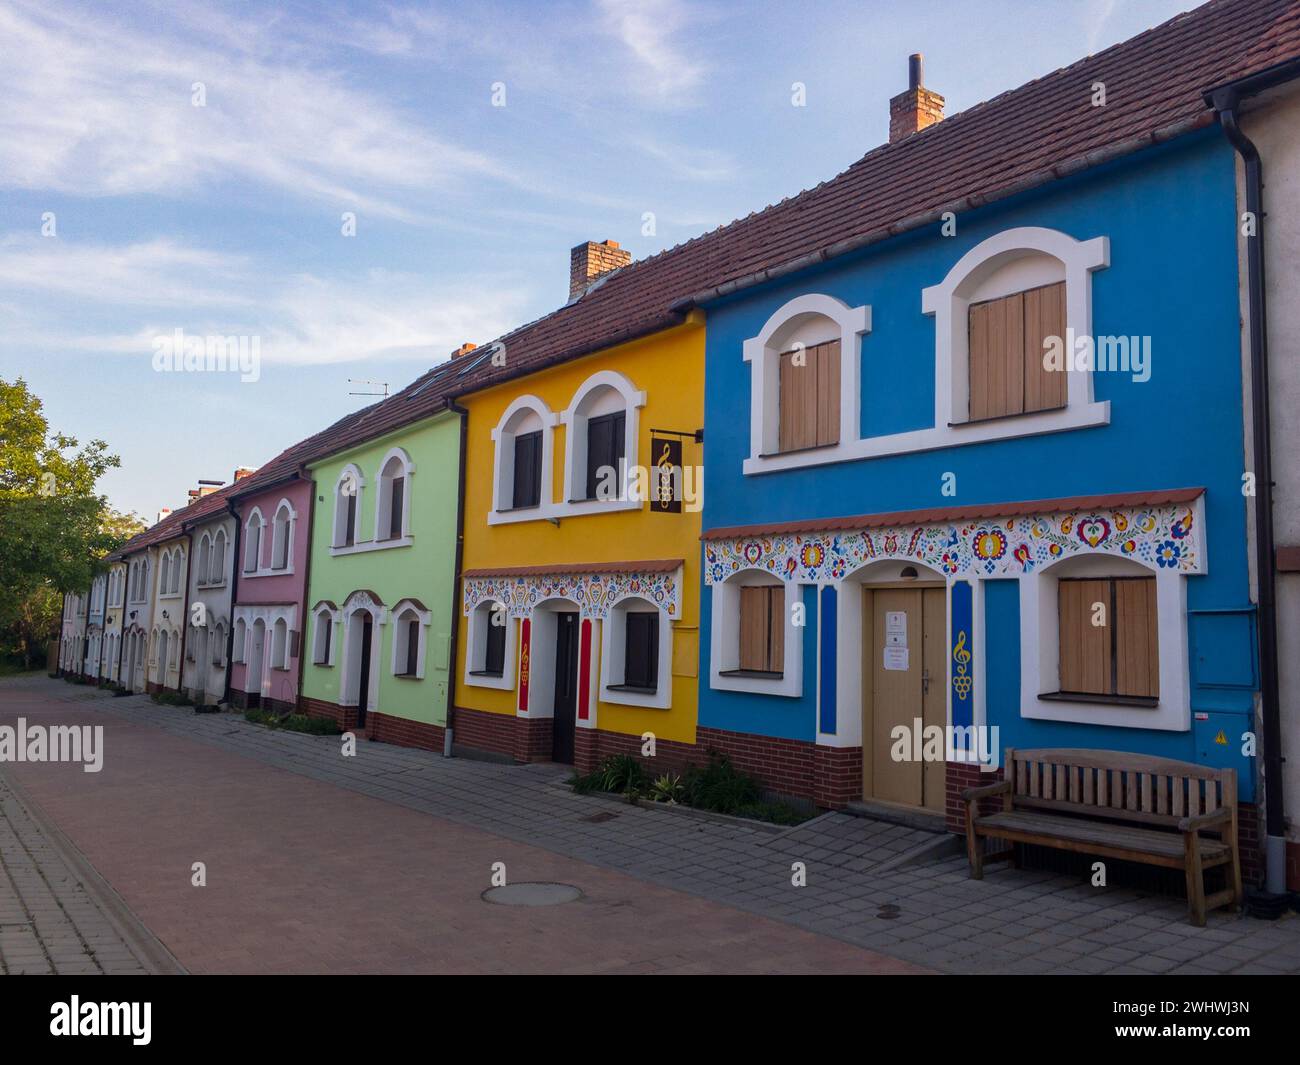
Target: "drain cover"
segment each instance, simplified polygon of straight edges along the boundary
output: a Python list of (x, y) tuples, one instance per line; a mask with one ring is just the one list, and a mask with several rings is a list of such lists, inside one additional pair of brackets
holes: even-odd
[(582, 821), (590, 823), (603, 823), (618, 818), (618, 814), (606, 811), (605, 811), (581, 818)]
[(900, 908), (895, 904), (881, 904), (877, 917), (881, 919), (897, 919), (901, 914)]
[(485, 901), (496, 904), (520, 906), (544, 906), (557, 905), (574, 901), (582, 897), (582, 891), (573, 885), (545, 882), (522, 882), (488, 889), (481, 896)]

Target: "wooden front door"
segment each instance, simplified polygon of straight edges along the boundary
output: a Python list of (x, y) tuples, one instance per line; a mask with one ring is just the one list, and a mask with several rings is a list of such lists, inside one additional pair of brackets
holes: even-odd
[(556, 614), (556, 647), (552, 761), (572, 765), (574, 758), (577, 693), (579, 615), (575, 612), (561, 612)]
[[(941, 588), (864, 588), (863, 626), (864, 648), (863, 797), (940, 811), (944, 809), (946, 730), (938, 759), (916, 758), (917, 749), (926, 750), (926, 730), (931, 726), (946, 727), (945, 589)], [(896, 730), (902, 725), (907, 736), (901, 745)]]

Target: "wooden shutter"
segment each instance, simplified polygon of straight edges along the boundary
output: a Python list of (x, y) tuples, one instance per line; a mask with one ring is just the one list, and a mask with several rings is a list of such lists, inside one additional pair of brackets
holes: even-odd
[(1023, 294), (1017, 294), (972, 305), (969, 309), (969, 419), (973, 421), (1022, 413), (1024, 409), (1024, 347)]
[[(351, 546), (355, 544), (355, 534), (357, 511), (357, 495), (355, 491), (346, 496), (346, 524), (344, 546)], [(260, 540), (260, 531), (254, 536)], [(260, 546), (254, 550), (260, 550)]]
[(515, 437), (515, 457), (512, 508), (538, 506), (540, 496), (541, 432), (532, 432)]
[(1065, 338), (1065, 282), (1029, 290), (1024, 293), (1024, 408), (1026, 412), (1061, 408), (1066, 405), (1068, 373), (1062, 371), (1049, 371), (1044, 368), (1044, 340), (1049, 337)]
[(817, 446), (837, 445), (840, 438), (840, 398), (841, 392), (840, 369), (840, 342), (836, 340), (819, 345), (814, 349), (817, 369)]
[[(501, 676), (504, 672), (504, 654), (506, 631), (505, 625), (499, 625), (492, 622), (496, 612), (490, 608), (487, 612), (487, 629), (485, 659), (483, 668), (484, 672)], [(508, 617), (505, 624), (510, 624)]]
[[(1058, 591), (1060, 691), (1096, 694), (1111, 694), (1113, 625), (1114, 621), (1111, 597), (1111, 582), (1107, 580), (1059, 580)], [(1105, 606), (1105, 624), (1099, 626), (1092, 624), (1096, 602)]]
[(600, 482), (599, 470), (603, 467), (610, 467), (619, 472), (625, 449), (625, 412), (611, 414), (589, 419), (587, 425), (587, 449), (586, 498), (595, 500)]
[(772, 586), (767, 589), (768, 594), (767, 671), (782, 674), (784, 662), (784, 628), (785, 594), (783, 586)]
[(645, 612), (627, 613), (625, 623), (625, 644), (624, 685), (652, 689), (657, 688), (658, 666), (659, 618), (657, 613)]
[(405, 675), (415, 676), (417, 672), (418, 661), (419, 630), (420, 626), (418, 619), (412, 618), (407, 622), (406, 633), (406, 652)]
[(769, 606), (768, 588), (764, 586), (742, 586), (740, 590), (739, 645), (739, 668), (743, 670), (764, 671), (766, 667), (769, 640), (767, 618)]
[(840, 342), (836, 340), (804, 349), (804, 365), (794, 363), (795, 350), (779, 355), (778, 435), (780, 452), (837, 444), (840, 436)]
[(1115, 627), (1116, 695), (1159, 697), (1159, 660), (1158, 655), (1156, 590), (1154, 578), (1115, 580)]
[(402, 535), (402, 521), (404, 505), (404, 478), (394, 478), (391, 483), (390, 496), (389, 533), (389, 539), (399, 539)]

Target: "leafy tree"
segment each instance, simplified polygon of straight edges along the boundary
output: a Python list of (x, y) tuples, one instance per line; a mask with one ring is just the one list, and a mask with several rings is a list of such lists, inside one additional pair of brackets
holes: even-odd
[(59, 592), (86, 592), (105, 555), (127, 539), (134, 515), (124, 517), (109, 510), (105, 497), (94, 493), (98, 481), (108, 469), (120, 466), (119, 457), (109, 454), (105, 441), (93, 440), (83, 446), (74, 437), (52, 432), (39, 400), (20, 377), (13, 383), (0, 379), (0, 630), (10, 648), (21, 653), (29, 669), (33, 651), (54, 633), (61, 601)]

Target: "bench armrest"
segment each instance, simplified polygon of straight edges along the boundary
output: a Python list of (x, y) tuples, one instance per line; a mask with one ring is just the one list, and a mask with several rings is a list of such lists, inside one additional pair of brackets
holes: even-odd
[(1182, 818), (1178, 823), (1178, 831), (1185, 833), (1195, 831), (1221, 823), (1231, 822), (1231, 810), (1226, 807), (1213, 812)]
[(974, 788), (962, 789), (961, 796), (963, 801), (969, 803), (992, 796), (1010, 792), (1012, 786), (1010, 781), (1005, 780), (995, 783)]

